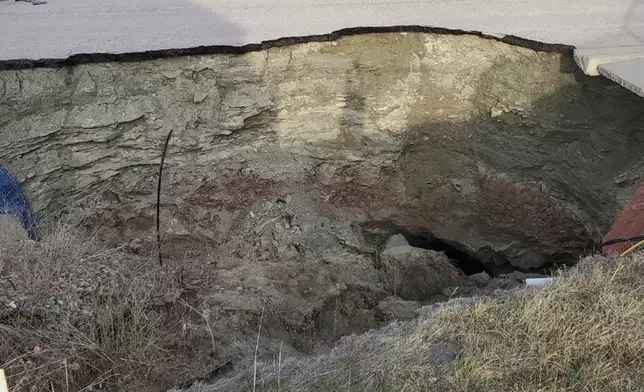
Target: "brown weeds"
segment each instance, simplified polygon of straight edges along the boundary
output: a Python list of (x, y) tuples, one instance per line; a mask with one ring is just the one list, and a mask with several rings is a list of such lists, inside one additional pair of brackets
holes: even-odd
[(6, 369), (10, 387), (28, 391), (85, 391), (107, 386), (114, 390), (158, 391), (204, 373), (208, 365), (209, 347), (197, 343), (186, 327), (190, 322), (190, 311), (196, 306), (193, 294), (182, 284), (185, 264), (160, 267), (154, 257), (133, 256), (120, 248), (106, 249), (93, 239), (68, 227), (60, 226), (40, 243), (8, 239), (0, 243), (0, 367)]

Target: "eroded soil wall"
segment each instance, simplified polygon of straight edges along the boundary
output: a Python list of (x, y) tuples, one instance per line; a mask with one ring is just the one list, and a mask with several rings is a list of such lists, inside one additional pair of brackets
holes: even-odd
[(307, 43), (240, 55), (211, 55), (126, 63), (85, 64), (71, 67), (0, 71), (0, 158), (23, 182), (43, 221), (50, 223), (67, 213), (89, 227), (100, 228), (105, 239), (119, 243), (137, 239), (149, 245), (154, 237), (156, 181), (162, 146), (169, 130), (174, 130), (165, 168), (162, 213), (165, 253), (177, 255), (208, 243), (223, 246), (237, 257), (253, 258), (266, 263), (325, 254), (336, 247), (369, 254), (367, 233), (378, 235), (398, 227), (463, 245), (489, 263), (531, 268), (555, 261), (567, 261), (583, 253), (604, 234), (631, 191), (642, 180), (644, 143), (644, 101), (603, 79), (582, 76), (568, 55), (540, 52), (474, 36), (391, 33), (353, 36), (326, 43)]

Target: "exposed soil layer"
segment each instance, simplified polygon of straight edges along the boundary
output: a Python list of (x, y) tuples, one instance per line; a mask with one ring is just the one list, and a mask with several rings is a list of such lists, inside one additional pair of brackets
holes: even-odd
[[(394, 280), (416, 271), (439, 271), (421, 261), (442, 263), (441, 250), (476, 283), (492, 290), (517, 283), (515, 278), (491, 282), (481, 271), (497, 276), (516, 270), (531, 272), (575, 261), (595, 246), (644, 174), (644, 101), (611, 82), (581, 75), (568, 53), (542, 52), (476, 36), (409, 33), (351, 35), (332, 41), (279, 47), (242, 54), (205, 55), (122, 63), (105, 63), (0, 71), (0, 160), (20, 178), (46, 226), (63, 217), (98, 234), (107, 244), (126, 244), (127, 251), (143, 255), (155, 249), (156, 182), (162, 146), (169, 131), (174, 130), (164, 169), (161, 212), (162, 250), (166, 261), (194, 258), (216, 270), (205, 299), (225, 337), (222, 363), (239, 354), (239, 342), (246, 338), (252, 348), (260, 317), (264, 317), (267, 341), (262, 350), (275, 353), (283, 340), (297, 352), (311, 352), (344, 335), (372, 328), (420, 304), (450, 298), (454, 282), (408, 291)], [(418, 269), (405, 270), (395, 254), (382, 258), (383, 245), (392, 234), (401, 232), (410, 240)]]
[[(641, 175), (643, 102), (607, 81), (581, 76), (568, 55), (535, 51), (477, 37), (405, 33), (356, 35), (331, 42), (289, 46), (241, 55), (216, 55), (130, 63), (89, 64), (71, 67), (0, 72), (2, 159), (24, 182), (43, 219), (53, 221), (62, 212), (73, 212), (89, 225), (103, 228), (106, 237), (117, 242), (150, 236), (154, 225), (155, 176), (164, 137), (171, 128), (174, 132), (167, 163), (162, 207), (168, 252), (176, 255), (198, 243), (221, 244), (237, 234), (251, 211), (264, 203), (286, 198), (305, 198), (311, 213), (349, 227), (385, 222), (413, 231), (425, 231), (444, 241), (462, 244), (473, 253), (492, 251), (494, 262), (528, 269), (578, 256), (598, 240)], [(293, 216), (307, 224), (309, 218)]]

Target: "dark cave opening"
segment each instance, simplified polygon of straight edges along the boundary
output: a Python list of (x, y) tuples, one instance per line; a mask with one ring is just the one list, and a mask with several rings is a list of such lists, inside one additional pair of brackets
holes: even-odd
[(568, 253), (553, 254), (551, 261), (538, 268), (524, 269), (511, 265), (507, 257), (488, 246), (483, 247), (475, 251), (470, 250), (464, 245), (457, 242), (444, 240), (430, 233), (416, 230), (398, 229), (393, 234), (398, 233), (404, 236), (410, 246), (444, 253), (454, 264), (458, 268), (467, 276), (484, 272), (493, 277), (514, 272), (532, 273), (550, 276), (558, 269), (575, 265), (579, 257)]
[(487, 272), (493, 275), (492, 271), (488, 271), (484, 266), (484, 261), (457, 244), (452, 244), (434, 236), (428, 235), (425, 236), (413, 234), (409, 232), (400, 233), (405, 237), (410, 246), (425, 249), (442, 252), (467, 276), (483, 272)]

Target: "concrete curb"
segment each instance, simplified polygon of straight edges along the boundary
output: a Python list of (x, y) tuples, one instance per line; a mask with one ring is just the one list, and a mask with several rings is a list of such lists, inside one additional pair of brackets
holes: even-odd
[(586, 75), (596, 76), (600, 75), (598, 68), (599, 65), (637, 59), (644, 59), (644, 45), (642, 46), (627, 46), (621, 47), (599, 48), (577, 49), (574, 50), (574, 60)]
[(644, 98), (644, 58), (641, 59), (639, 59), (602, 64), (597, 67), (600, 74), (612, 80), (627, 89)]

